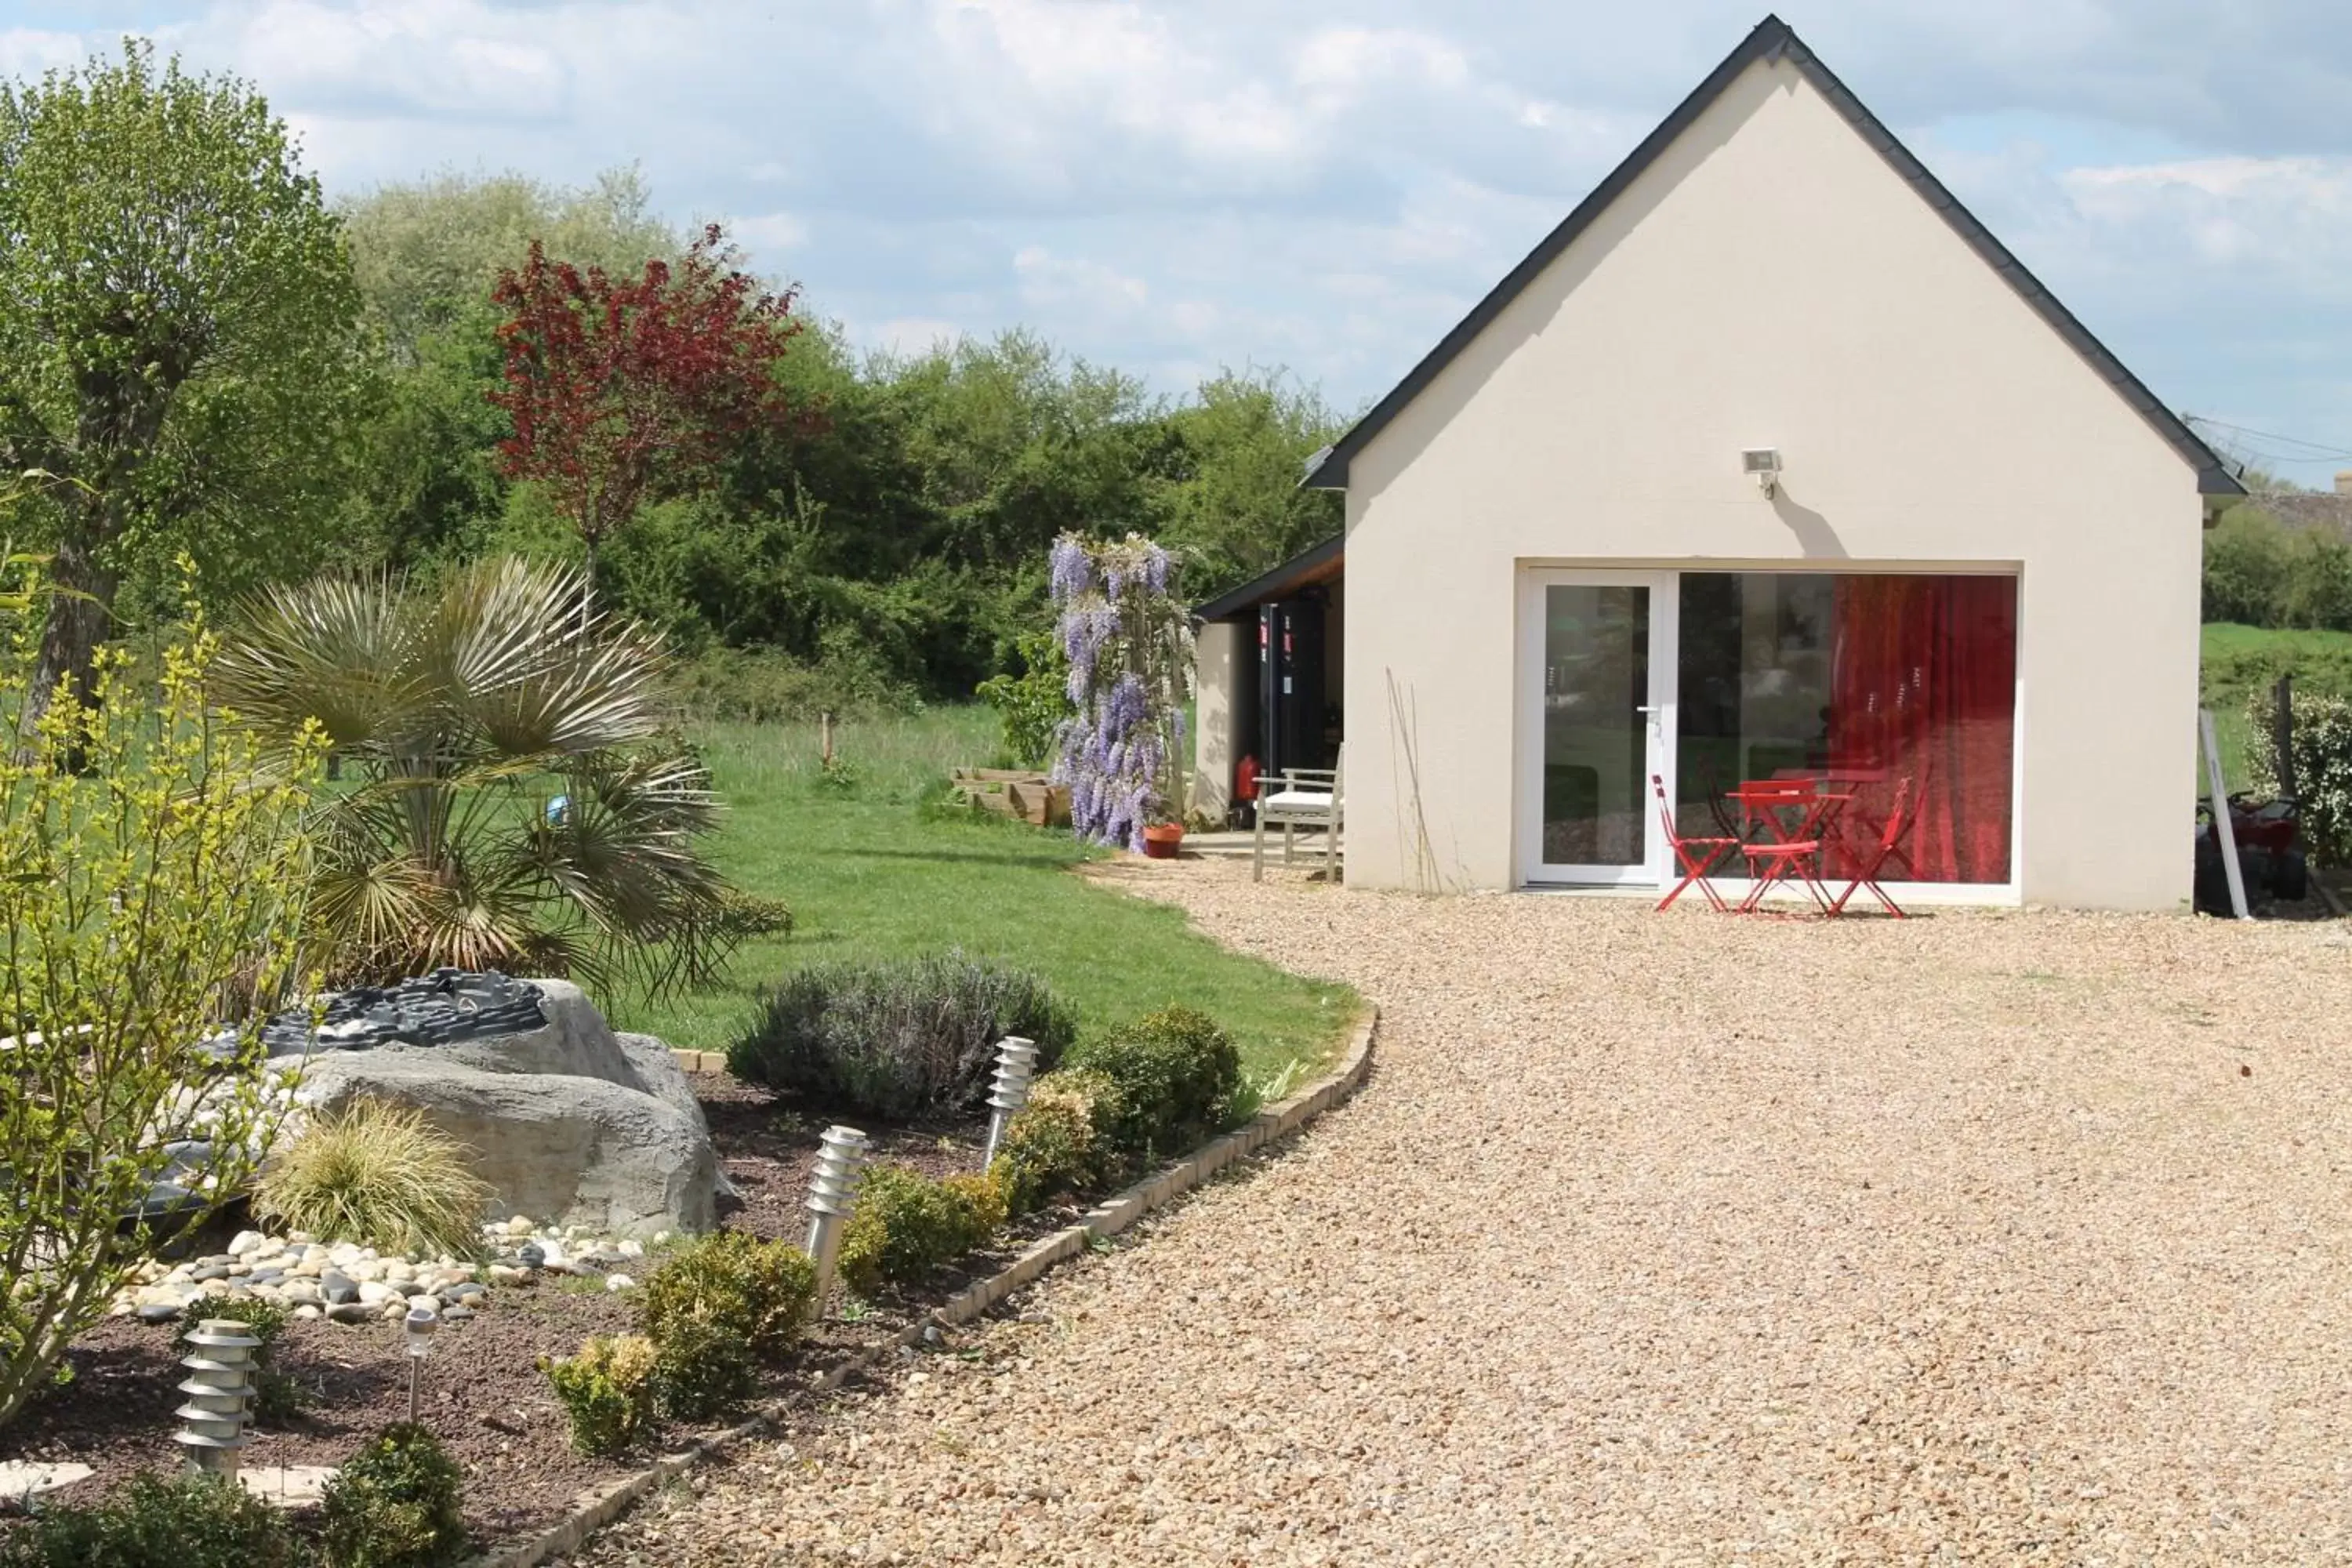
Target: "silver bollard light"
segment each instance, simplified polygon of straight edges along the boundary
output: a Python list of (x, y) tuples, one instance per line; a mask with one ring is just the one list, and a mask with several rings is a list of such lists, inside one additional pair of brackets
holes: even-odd
[(186, 1338), (193, 1351), (180, 1363), (192, 1375), (176, 1388), (189, 1398), (173, 1415), (184, 1424), (173, 1438), (186, 1449), (190, 1470), (234, 1479), (238, 1468), (238, 1451), (247, 1444), (247, 1429), (255, 1389), (256, 1356), (263, 1342), (243, 1323), (233, 1320), (205, 1320)]
[(806, 1248), (814, 1268), (814, 1300), (822, 1304), (832, 1284), (843, 1226), (854, 1207), (857, 1186), (869, 1147), (868, 1137), (857, 1129), (836, 1125), (824, 1132), (806, 1206), (814, 1215)]
[(415, 1308), (409, 1310), (403, 1321), (404, 1345), (410, 1367), (408, 1420), (413, 1426), (418, 1422), (420, 1405), (419, 1391), (421, 1369), (440, 1322), (437, 1313), (424, 1308)]
[(1008, 1037), (1001, 1043), (991, 1098), (992, 1115), (983, 1160), (983, 1172), (992, 1163), (1006, 1125), (1026, 1104), (1036, 1063), (1037, 1047), (1034, 1041), (1019, 1037)]

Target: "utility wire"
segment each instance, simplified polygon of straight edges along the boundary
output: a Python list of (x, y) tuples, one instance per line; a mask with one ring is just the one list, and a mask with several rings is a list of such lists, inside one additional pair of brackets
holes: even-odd
[(2262, 452), (2254, 448), (2245, 448), (2277, 460), (2303, 461), (2352, 460), (2352, 451), (2295, 437), (2255, 430), (2229, 423), (2190, 414), (2182, 416), (2192, 425), (2232, 432), (2239, 436), (2305, 448), (2309, 455), (2300, 457), (2286, 453)]

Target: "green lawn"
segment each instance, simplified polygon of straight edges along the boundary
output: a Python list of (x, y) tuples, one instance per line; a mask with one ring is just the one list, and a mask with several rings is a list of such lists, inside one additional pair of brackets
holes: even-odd
[(655, 1002), (625, 1000), (614, 1009), (621, 1026), (651, 1032), (681, 1048), (724, 1049), (753, 1013), (756, 987), (794, 968), (822, 962), (922, 953), (955, 945), (1034, 969), (1078, 1009), (1084, 1026), (1097, 1027), (1177, 1002), (1204, 1010), (1233, 1031), (1252, 1076), (1267, 1077), (1297, 1059), (1318, 1061), (1335, 1047), (1359, 1003), (1347, 986), (1302, 979), (1222, 948), (1189, 927), (1181, 912), (1087, 883), (1069, 869), (1087, 856), (1066, 834), (954, 814), (940, 798), (949, 767), (985, 760), (997, 742), (996, 719), (986, 710), (951, 707), (908, 718), (848, 721), (835, 734), (845, 778), (827, 779), (814, 723), (709, 725), (696, 734), (730, 816), (717, 855), (725, 870), (749, 891), (787, 900), (798, 921), (792, 936), (751, 942), (737, 953), (728, 983), (714, 989)]
[(2251, 781), (2245, 760), (2248, 733), (2246, 698), (2255, 689), (2268, 689), (2281, 669), (2294, 670), (2299, 689), (2352, 696), (2352, 634), (2305, 630), (2273, 630), (2228, 624), (2212, 624), (2202, 627), (2202, 702), (2213, 710), (2226, 780), (2232, 790), (2247, 787)]

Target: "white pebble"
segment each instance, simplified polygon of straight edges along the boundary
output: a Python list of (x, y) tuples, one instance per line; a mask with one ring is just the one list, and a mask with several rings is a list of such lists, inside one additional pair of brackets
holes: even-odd
[(616, 1292), (634, 1289), (635, 1282), (630, 1276), (623, 1273), (616, 1273), (606, 1276), (605, 1286), (608, 1291)]

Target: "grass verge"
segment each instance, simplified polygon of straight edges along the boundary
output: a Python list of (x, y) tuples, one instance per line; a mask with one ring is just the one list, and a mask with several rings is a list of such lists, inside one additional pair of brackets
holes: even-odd
[(809, 963), (912, 955), (954, 945), (1035, 970), (1077, 1009), (1088, 1031), (1177, 1002), (1206, 1011), (1232, 1032), (1251, 1077), (1272, 1076), (1297, 1061), (1318, 1066), (1338, 1046), (1360, 1003), (1349, 986), (1302, 978), (1223, 948), (1191, 927), (1181, 911), (1089, 884), (1068, 868), (1093, 855), (1062, 833), (960, 814), (945, 803), (944, 779), (950, 766), (985, 759), (997, 742), (996, 720), (987, 710), (958, 708), (846, 722), (835, 728), (836, 767), (824, 769), (814, 723), (712, 724), (695, 733), (730, 813), (716, 858), (747, 891), (786, 900), (796, 916), (793, 935), (745, 943), (720, 985), (658, 1001), (625, 996), (613, 1009), (621, 1026), (655, 1033), (677, 1048), (723, 1050), (752, 1016), (758, 986)]

